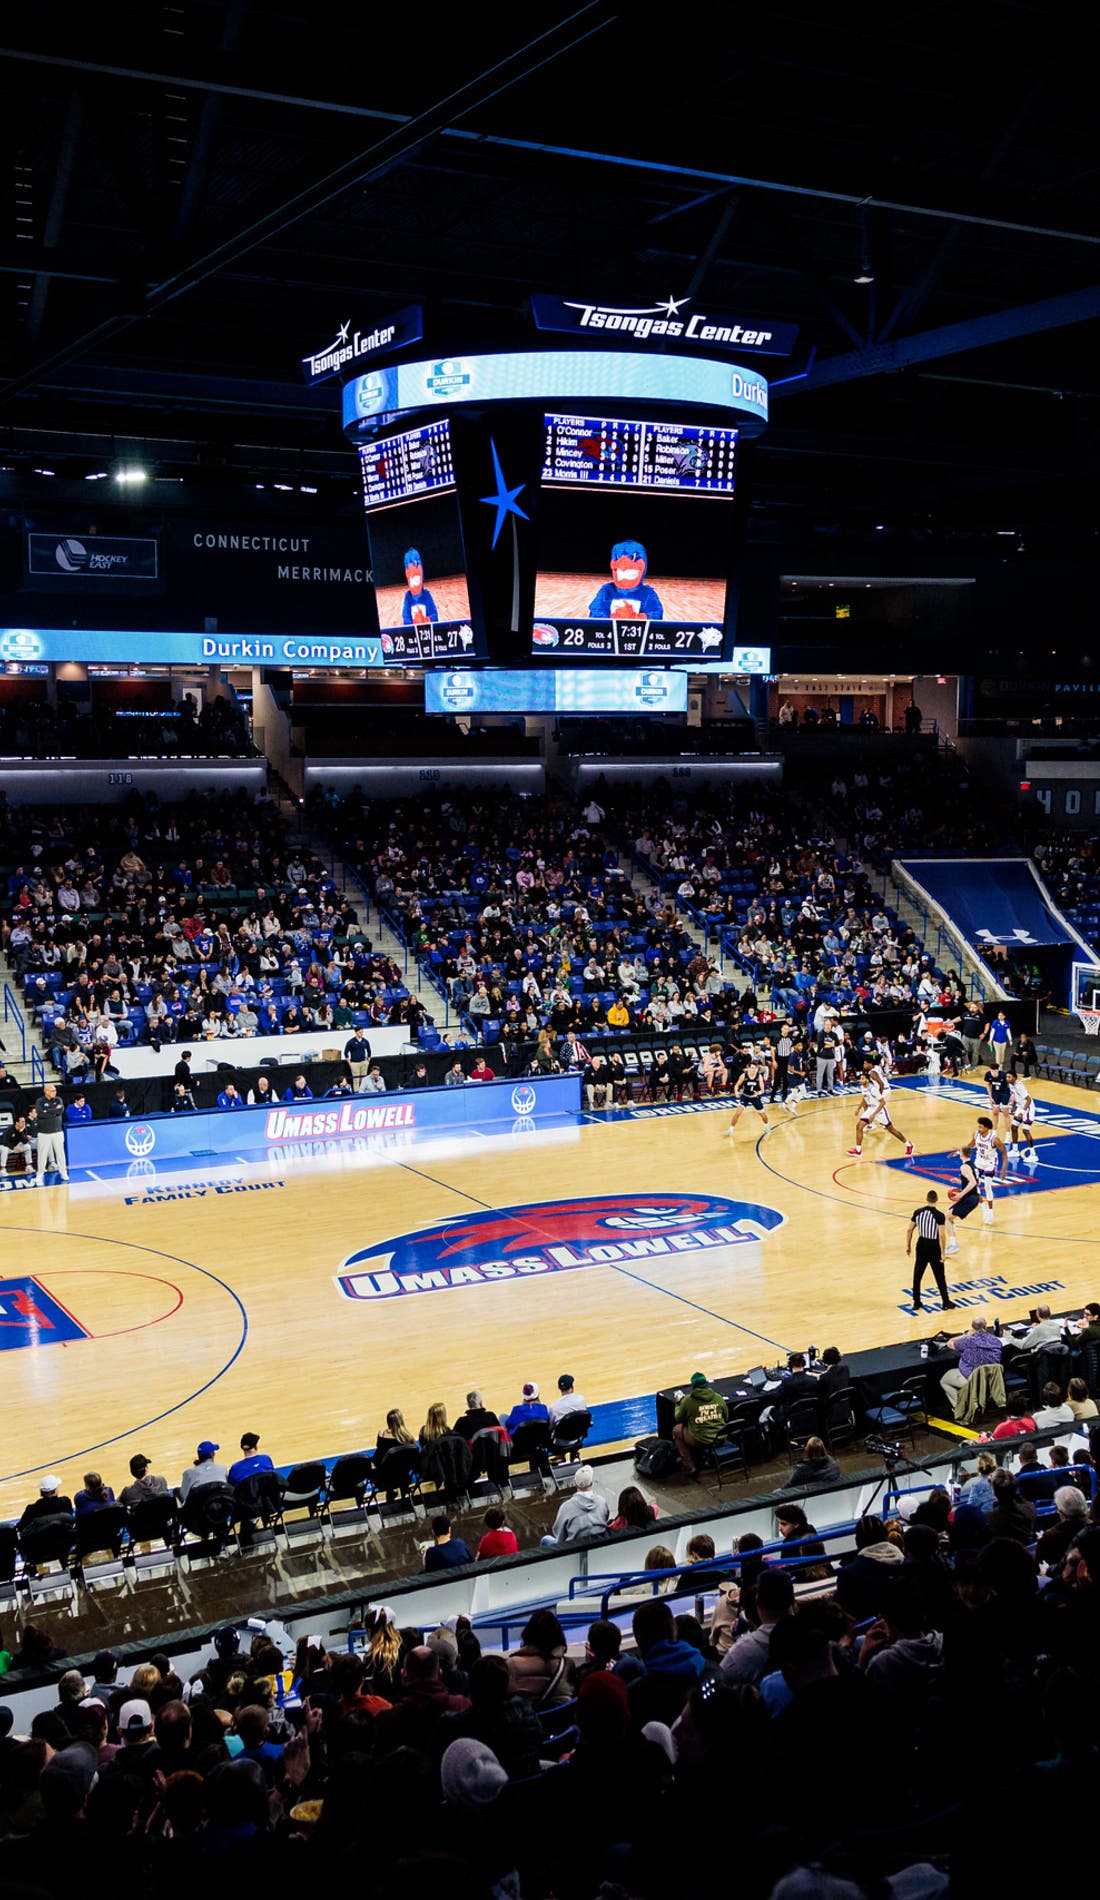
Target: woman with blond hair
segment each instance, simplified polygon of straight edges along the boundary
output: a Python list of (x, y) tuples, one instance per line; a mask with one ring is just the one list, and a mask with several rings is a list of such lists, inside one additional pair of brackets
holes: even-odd
[(377, 1437), (377, 1452), (381, 1456), (394, 1445), (411, 1445), (416, 1442), (413, 1435), (406, 1425), (401, 1408), (393, 1408), (387, 1413), (385, 1427), (379, 1430)]
[(446, 1406), (440, 1402), (429, 1406), (426, 1421), (420, 1432), (422, 1478), (431, 1481), (443, 1495), (448, 1504), (457, 1503), (465, 1496), (472, 1471), (472, 1454), (466, 1441), (448, 1425)]
[(402, 1637), (391, 1611), (384, 1606), (366, 1612), (365, 1623), (367, 1664), (372, 1694), (397, 1701), (401, 1693)]
[(429, 1406), (426, 1421), (419, 1432), (419, 1438), (422, 1448), (449, 1433), (451, 1429), (448, 1423), (446, 1406), (442, 1403), (435, 1403)]

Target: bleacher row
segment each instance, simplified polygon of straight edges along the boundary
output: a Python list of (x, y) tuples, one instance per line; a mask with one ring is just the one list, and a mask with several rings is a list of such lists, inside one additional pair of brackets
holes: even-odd
[(114, 1575), (134, 1584), (143, 1573), (185, 1563), (238, 1556), (264, 1538), (282, 1538), (286, 1549), (314, 1534), (333, 1536), (338, 1523), (351, 1523), (368, 1536), (373, 1514), (380, 1532), (391, 1517), (458, 1500), (470, 1508), (478, 1497), (501, 1501), (544, 1488), (544, 1480), (558, 1490), (575, 1475), (581, 1452), (593, 1424), (590, 1412), (568, 1414), (556, 1429), (521, 1425), (506, 1448), (499, 1429), (485, 1429), (471, 1440), (469, 1474), (452, 1485), (432, 1460), (430, 1446), (397, 1444), (327, 1459), (308, 1459), (280, 1471), (257, 1473), (236, 1485), (205, 1482), (182, 1499), (178, 1490), (145, 1499), (130, 1507), (115, 1501), (72, 1513), (42, 1514), (21, 1529), (16, 1521), (0, 1522), (0, 1601), (24, 1599), (29, 1607), (42, 1597), (93, 1587)]

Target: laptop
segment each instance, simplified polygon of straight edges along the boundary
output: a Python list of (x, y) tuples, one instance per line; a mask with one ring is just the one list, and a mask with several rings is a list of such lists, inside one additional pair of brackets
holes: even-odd
[(746, 1383), (755, 1391), (763, 1389), (767, 1382), (767, 1374), (763, 1365), (750, 1369), (744, 1376)]

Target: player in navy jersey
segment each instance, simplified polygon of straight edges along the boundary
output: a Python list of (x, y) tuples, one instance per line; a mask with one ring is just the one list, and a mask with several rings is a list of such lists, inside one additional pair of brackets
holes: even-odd
[(603, 584), (588, 607), (591, 618), (630, 618), (663, 619), (663, 606), (657, 593), (645, 580), (647, 556), (644, 546), (636, 540), (624, 540), (612, 547), (610, 564), (611, 582)]
[(1004, 1068), (988, 1069), (984, 1077), (994, 1130), (1000, 1134), (1008, 1133), (1011, 1125), (1011, 1082)]

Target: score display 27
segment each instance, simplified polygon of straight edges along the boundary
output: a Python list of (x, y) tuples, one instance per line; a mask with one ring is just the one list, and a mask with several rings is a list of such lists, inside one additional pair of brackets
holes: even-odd
[(737, 430), (676, 419), (613, 418), (552, 413), (543, 415), (544, 449), (538, 504), (538, 556), (534, 587), (531, 652), (643, 662), (723, 659), (727, 642), (727, 587), (735, 535)]

